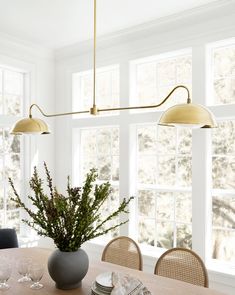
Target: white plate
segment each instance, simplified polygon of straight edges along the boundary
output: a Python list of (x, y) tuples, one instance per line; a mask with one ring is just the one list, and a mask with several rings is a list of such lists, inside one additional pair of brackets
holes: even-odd
[(91, 289), (92, 290), (92, 294), (97, 295), (104, 295), (111, 294), (111, 290), (107, 292), (105, 292), (101, 290), (97, 287), (95, 282), (93, 282)]
[(106, 288), (110, 289), (113, 288), (112, 279), (112, 272), (106, 272), (101, 274), (96, 277), (96, 281), (97, 285), (99, 285)]

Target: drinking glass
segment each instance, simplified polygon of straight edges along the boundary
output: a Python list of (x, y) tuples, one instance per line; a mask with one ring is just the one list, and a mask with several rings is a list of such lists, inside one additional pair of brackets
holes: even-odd
[(31, 281), (30, 277), (29, 276), (29, 269), (32, 262), (32, 259), (30, 258), (24, 258), (20, 260), (17, 265), (18, 273), (23, 276), (19, 279), (18, 280), (19, 283), (22, 283)]
[(44, 267), (40, 264), (36, 263), (32, 263), (29, 268), (29, 276), (34, 283), (29, 287), (32, 289), (38, 290), (36, 289), (40, 289), (44, 286), (40, 283), (39, 283), (42, 278), (44, 271)]
[(11, 272), (12, 268), (11, 270), (11, 265), (6, 263), (2, 263), (1, 261), (0, 266), (0, 290), (9, 289), (9, 284), (7, 284), (8, 279), (10, 278)]

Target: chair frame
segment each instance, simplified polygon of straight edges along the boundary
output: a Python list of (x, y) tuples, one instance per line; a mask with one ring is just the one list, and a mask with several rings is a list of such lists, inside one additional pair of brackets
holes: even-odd
[(140, 249), (138, 245), (132, 238), (125, 236), (119, 236), (115, 238), (114, 238), (110, 241), (108, 243), (105, 247), (103, 251), (101, 259), (102, 261), (106, 261), (105, 258), (106, 253), (110, 245), (114, 242), (118, 240), (127, 240), (134, 245), (137, 251), (139, 259), (138, 267), (139, 268), (137, 269), (142, 271), (143, 267), (143, 263), (142, 254)]
[(156, 265), (155, 264), (154, 274), (158, 275), (158, 273), (162, 259), (170, 253), (173, 252), (178, 251), (182, 251), (187, 252), (193, 255), (198, 261), (202, 268), (203, 273), (204, 277), (204, 287), (208, 288), (209, 286), (209, 282), (207, 270), (203, 261), (199, 255), (192, 250), (184, 248), (177, 247), (168, 250), (161, 255), (158, 259)]

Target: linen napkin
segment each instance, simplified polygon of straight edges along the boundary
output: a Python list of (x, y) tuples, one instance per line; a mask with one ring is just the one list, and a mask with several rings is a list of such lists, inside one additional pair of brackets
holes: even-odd
[(112, 290), (111, 295), (151, 295), (151, 293), (143, 284), (139, 279), (129, 276), (131, 275), (114, 272), (112, 274), (112, 283), (114, 287)]

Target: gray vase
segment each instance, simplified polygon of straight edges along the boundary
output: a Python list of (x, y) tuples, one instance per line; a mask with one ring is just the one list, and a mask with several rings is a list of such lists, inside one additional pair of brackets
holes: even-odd
[(50, 256), (48, 260), (48, 270), (51, 277), (55, 282), (57, 288), (66, 290), (69, 289), (73, 289), (81, 286), (81, 282), (87, 273), (89, 264), (89, 260), (87, 255), (85, 251), (80, 248), (76, 251), (72, 252), (64, 252), (57, 249)]

